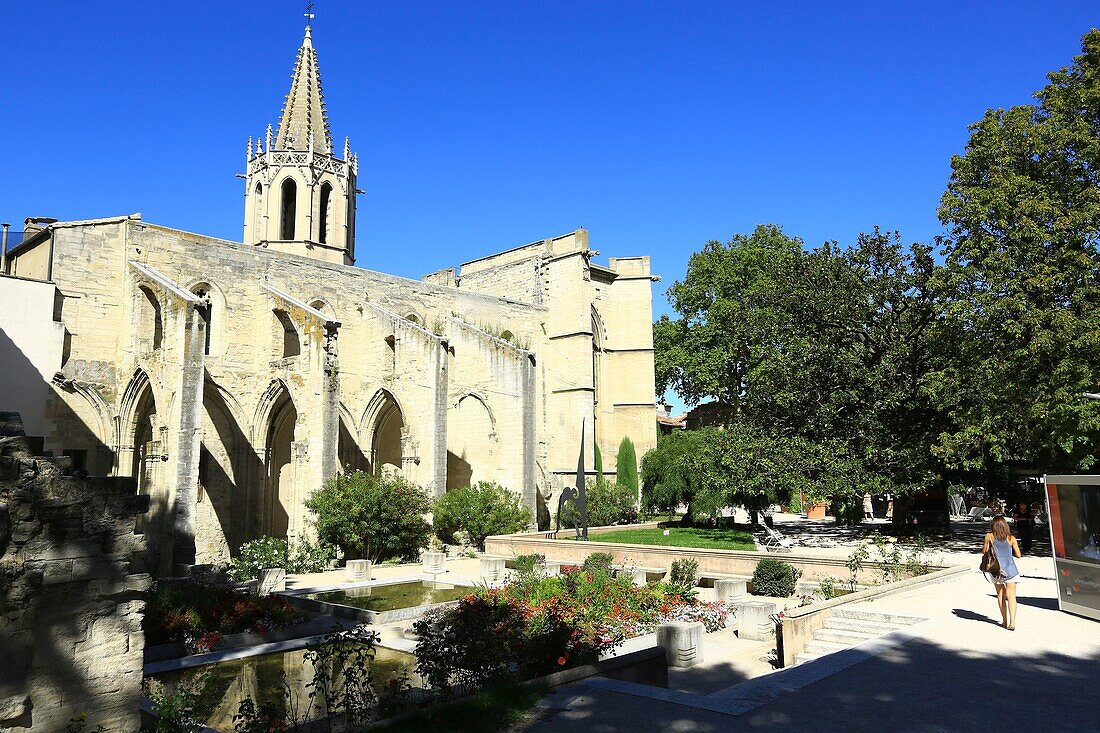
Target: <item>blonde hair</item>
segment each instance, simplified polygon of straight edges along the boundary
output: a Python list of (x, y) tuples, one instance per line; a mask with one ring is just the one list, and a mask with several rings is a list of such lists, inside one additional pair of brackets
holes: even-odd
[(1008, 524), (1004, 517), (995, 517), (991, 523), (991, 532), (996, 540), (1005, 541), (1011, 534), (1011, 532)]

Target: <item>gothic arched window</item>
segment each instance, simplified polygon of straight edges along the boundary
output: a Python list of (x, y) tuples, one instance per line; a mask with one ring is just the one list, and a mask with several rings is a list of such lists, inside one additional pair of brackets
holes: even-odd
[(281, 224), (280, 238), (285, 241), (295, 240), (296, 184), (292, 178), (287, 178), (283, 183), (281, 189), (282, 196), (281, 203)]
[(325, 245), (328, 241), (328, 230), (331, 217), (330, 214), (332, 187), (329, 183), (322, 184), (320, 195), (319, 216), (319, 242)]
[(263, 199), (263, 188), (261, 183), (257, 181), (255, 189), (253, 208), (253, 241), (267, 240), (268, 234), (263, 229), (264, 216)]

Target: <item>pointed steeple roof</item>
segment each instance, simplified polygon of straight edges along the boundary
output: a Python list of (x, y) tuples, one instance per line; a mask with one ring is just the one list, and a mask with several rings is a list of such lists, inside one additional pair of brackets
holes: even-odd
[(314, 151), (331, 154), (333, 150), (330, 128), (324, 103), (316, 53), (312, 43), (311, 28), (307, 25), (303, 42), (298, 53), (292, 77), (292, 83), (284, 105), (275, 146), (278, 150), (309, 150), (311, 138)]

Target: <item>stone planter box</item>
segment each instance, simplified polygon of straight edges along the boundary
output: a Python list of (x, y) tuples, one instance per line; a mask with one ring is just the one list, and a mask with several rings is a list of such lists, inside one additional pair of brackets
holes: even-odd
[[(330, 616), (317, 618), (283, 629), (270, 632), (264, 636), (247, 632), (224, 635), (220, 651), (327, 634), (337, 625), (344, 627), (349, 626)], [(143, 660), (145, 664), (190, 656), (181, 641), (145, 647)]]

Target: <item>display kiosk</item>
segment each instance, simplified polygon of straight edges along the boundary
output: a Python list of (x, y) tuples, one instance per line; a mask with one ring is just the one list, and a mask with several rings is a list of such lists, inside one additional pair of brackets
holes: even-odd
[(1055, 562), (1059, 605), (1060, 610), (1100, 620), (1100, 475), (1049, 475), (1044, 477), (1048, 507), (1049, 524)]

